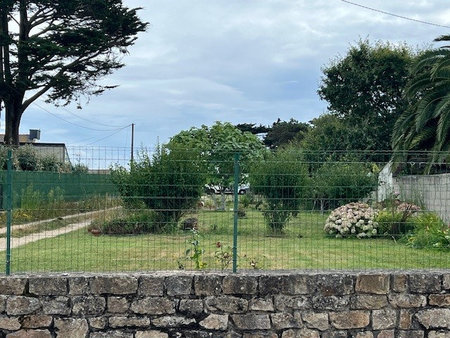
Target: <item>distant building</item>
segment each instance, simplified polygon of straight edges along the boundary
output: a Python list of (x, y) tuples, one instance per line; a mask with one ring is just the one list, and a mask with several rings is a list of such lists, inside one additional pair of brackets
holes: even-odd
[[(63, 162), (69, 162), (70, 164), (70, 159), (68, 153), (65, 143), (43, 143), (37, 142), (40, 138), (40, 130), (34, 129), (30, 129), (29, 134), (19, 134), (19, 146), (28, 144), (34, 147), (40, 155), (44, 156), (48, 155), (54, 156), (58, 161)], [(0, 134), (0, 144), (4, 144), (4, 134)]]

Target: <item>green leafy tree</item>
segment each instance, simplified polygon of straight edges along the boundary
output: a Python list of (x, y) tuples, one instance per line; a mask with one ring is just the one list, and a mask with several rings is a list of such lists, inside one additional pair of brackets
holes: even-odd
[(346, 148), (362, 150), (391, 150), (390, 140), (392, 135), (393, 126), (398, 117), (404, 112), (408, 104), (407, 100), (403, 96), (406, 84), (409, 79), (409, 68), (415, 57), (412, 51), (407, 46), (393, 46), (387, 43), (378, 42), (372, 45), (367, 41), (360, 41), (356, 46), (352, 46), (346, 56), (337, 59), (323, 69), (323, 75), (322, 82), (318, 91), (320, 97), (328, 102), (328, 108), (330, 112), (338, 117), (353, 130), (357, 130), (358, 134)]
[(378, 177), (376, 171), (365, 163), (359, 162), (354, 162), (350, 159), (349, 161), (328, 161), (315, 172), (313, 176), (313, 188), (316, 201), (320, 204), (320, 210), (333, 209), (345, 204), (359, 201), (364, 198), (368, 197), (371, 192), (374, 191), (378, 184)]
[[(240, 153), (240, 162), (241, 172), (248, 172), (249, 166), (252, 162), (263, 157), (265, 149), (258, 137), (248, 132), (243, 132), (229, 123), (216, 122), (213, 126), (209, 127), (204, 125), (199, 128), (194, 127), (188, 130), (183, 131), (172, 137), (167, 146), (169, 149), (176, 148), (183, 148), (188, 150), (194, 154), (199, 154), (207, 166), (208, 184), (218, 187), (223, 197), (222, 209), (224, 206), (224, 194), (225, 190), (231, 188), (234, 180), (234, 153)], [(246, 178), (242, 175), (241, 179), (242, 181)]]
[(147, 25), (138, 18), (135, 10), (124, 7), (121, 0), (3, 0), (0, 3), (0, 107), (5, 110), (5, 143), (18, 145), (19, 126), (23, 114), (30, 105), (41, 96), (46, 96), (47, 101), (57, 104), (67, 104), (83, 96), (96, 95), (111, 87), (103, 84), (99, 84), (98, 80), (123, 66), (120, 58), (134, 42), (138, 33), (144, 31)]
[(295, 141), (297, 142), (302, 140), (309, 129), (309, 125), (307, 123), (303, 123), (291, 118), (289, 121), (282, 121), (279, 119), (271, 125), (263, 141), (265, 145), (272, 149), (288, 144)]
[[(412, 70), (413, 76), (407, 87), (406, 96), (411, 102), (410, 108), (401, 115), (395, 125), (392, 141), (394, 150), (400, 153), (411, 151), (429, 150), (434, 152), (425, 171), (429, 172), (433, 163), (446, 160), (450, 162), (450, 46), (443, 46), (442, 48), (426, 51), (419, 57)], [(436, 41), (450, 41), (450, 35), (440, 36)]]
[(131, 162), (129, 170), (123, 167), (117, 167), (112, 170), (112, 180), (116, 185), (125, 204), (129, 208), (137, 208), (142, 204), (156, 213), (157, 217), (155, 221), (157, 225), (153, 226), (154, 229), (170, 229), (178, 222), (182, 215), (196, 206), (202, 194), (205, 182), (204, 169), (199, 156), (185, 150), (169, 149), (163, 146), (151, 156), (146, 153), (142, 153), (139, 160)]
[(252, 191), (256, 194), (260, 195), (264, 197), (265, 203), (263, 210), (264, 217), (268, 226), (273, 232), (278, 233), (282, 232), (287, 222), (292, 216), (296, 216), (308, 188), (309, 183), (307, 166), (299, 149), (293, 146), (289, 146), (277, 150), (268, 154), (263, 161), (256, 163), (251, 169), (249, 178)]

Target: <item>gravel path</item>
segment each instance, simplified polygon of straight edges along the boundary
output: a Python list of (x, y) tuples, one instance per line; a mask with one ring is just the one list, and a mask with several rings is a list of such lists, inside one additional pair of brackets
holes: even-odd
[[(96, 214), (120, 208), (121, 207), (116, 207), (105, 210), (101, 210), (65, 216), (60, 218), (64, 219), (68, 219), (83, 216), (87, 218), (80, 222), (70, 224), (64, 227), (58, 229), (48, 230), (31, 234), (21, 237), (11, 237), (11, 249), (33, 242), (43, 239), (55, 237), (64, 234), (74, 231), (78, 230), (89, 225), (92, 219), (90, 216), (94, 216)], [(56, 220), (55, 218), (50, 220), (45, 220), (39, 221), (18, 225), (12, 225), (12, 231), (19, 229), (22, 229), (41, 224), (44, 224)], [(6, 251), (6, 237), (0, 239), (0, 251)], [(6, 227), (0, 229), (0, 234), (6, 233)]]
[[(55, 237), (64, 234), (81, 229), (81, 228), (86, 227), (92, 220), (88, 219), (78, 223), (74, 223), (64, 227), (58, 229), (50, 230), (32, 234), (26, 236), (15, 238), (11, 238), (11, 249), (33, 242), (43, 239)], [(6, 251), (6, 236), (5, 238), (1, 238), (0, 243), (0, 251)]]

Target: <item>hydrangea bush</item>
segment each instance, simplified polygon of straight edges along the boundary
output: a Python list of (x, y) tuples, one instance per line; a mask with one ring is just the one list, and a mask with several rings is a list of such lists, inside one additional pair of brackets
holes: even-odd
[(355, 236), (359, 238), (371, 237), (377, 235), (378, 231), (378, 223), (374, 219), (378, 213), (367, 204), (358, 202), (353, 202), (342, 206), (334, 210), (327, 219), (324, 229), (327, 234), (336, 236), (337, 237), (346, 237)]

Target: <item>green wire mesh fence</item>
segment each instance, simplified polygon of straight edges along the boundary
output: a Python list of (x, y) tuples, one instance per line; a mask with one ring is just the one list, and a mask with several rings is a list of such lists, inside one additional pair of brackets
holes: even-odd
[(423, 153), (393, 154), (385, 152), (305, 152), (292, 147), (276, 151), (266, 151), (254, 157), (238, 151), (209, 151), (163, 148), (142, 153), (130, 163), (128, 149), (70, 149), (64, 161), (53, 155), (53, 160), (21, 155), (18, 148), (2, 155), (3, 169), (0, 173), (2, 206), (0, 236), (0, 248), (5, 258), (5, 273), (91, 271), (145, 271), (152, 270), (205, 269), (235, 271), (253, 269), (426, 269), (450, 267), (450, 182), (449, 153)]

